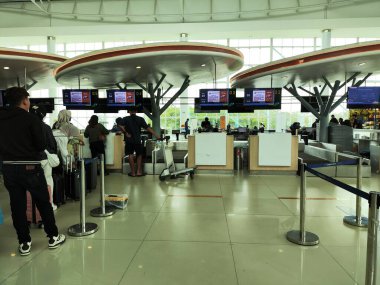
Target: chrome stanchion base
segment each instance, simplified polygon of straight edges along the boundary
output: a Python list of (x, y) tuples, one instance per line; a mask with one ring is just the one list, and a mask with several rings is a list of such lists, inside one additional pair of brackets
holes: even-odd
[(361, 227), (365, 228), (368, 227), (368, 218), (364, 217), (361, 217), (360, 221), (358, 221), (356, 216), (345, 216), (343, 220), (344, 223), (352, 226)]
[(301, 231), (297, 230), (291, 230), (293, 231), (289, 231), (286, 236), (287, 240), (293, 243), (306, 246), (313, 246), (319, 244), (319, 237), (313, 233), (305, 231), (305, 241), (302, 241), (301, 236)]
[(83, 232), (82, 225), (83, 224), (76, 224), (68, 228), (68, 234), (71, 236), (78, 237), (90, 235), (98, 231), (98, 227), (97, 224), (93, 223), (86, 223), (85, 225), (85, 229)]
[(100, 207), (96, 208), (90, 211), (90, 215), (96, 217), (105, 217), (112, 216), (115, 212), (115, 211), (114, 207), (107, 206), (106, 205), (105, 210), (103, 214), (102, 207)]

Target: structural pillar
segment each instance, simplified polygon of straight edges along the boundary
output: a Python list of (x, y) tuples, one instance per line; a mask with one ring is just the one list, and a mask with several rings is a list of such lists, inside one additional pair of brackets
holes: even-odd
[(189, 107), (188, 90), (186, 90), (180, 95), (179, 100), (180, 98), (180, 127), (185, 124), (185, 122), (189, 117)]
[(331, 30), (329, 29), (325, 29), (323, 30), (322, 31), (322, 37), (321, 35), (322, 44), (321, 48), (323, 49), (330, 48), (331, 46)]
[[(47, 52), (50, 53), (55, 54), (56, 52), (56, 40), (54, 36), (48, 36), (47, 39)], [(48, 89), (49, 93), (49, 97), (53, 98), (57, 98), (57, 86), (54, 84), (49, 84)], [(55, 119), (56, 117), (57, 119), (59, 110), (58, 110), (55, 108), (52, 115), (50, 117), (50, 125), (52, 125), (55, 121)]]

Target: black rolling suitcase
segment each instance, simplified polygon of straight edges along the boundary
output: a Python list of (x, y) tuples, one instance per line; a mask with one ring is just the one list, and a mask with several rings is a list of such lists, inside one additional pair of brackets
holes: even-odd
[(96, 158), (85, 158), (85, 162), (86, 182), (86, 188), (87, 192), (91, 192), (91, 191), (96, 189), (97, 185), (97, 167), (98, 159)]
[(81, 177), (80, 172), (78, 168), (73, 168), (73, 165), (71, 156), (68, 156), (66, 162), (67, 160), (66, 170), (64, 173), (64, 175), (65, 195), (67, 199), (78, 200), (80, 200), (81, 184)]
[(63, 174), (53, 173), (52, 177), (53, 177), (54, 188), (53, 195), (53, 203), (59, 207), (60, 206), (65, 203), (65, 189), (64, 178)]

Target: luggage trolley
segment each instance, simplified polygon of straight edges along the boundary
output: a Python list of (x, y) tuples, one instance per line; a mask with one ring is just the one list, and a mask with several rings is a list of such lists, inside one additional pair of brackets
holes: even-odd
[[(176, 169), (173, 156), (172, 147), (173, 149), (173, 144), (165, 143), (167, 144), (162, 146), (163, 150), (165, 165), (166, 163), (166, 168), (164, 169), (163, 170), (159, 176), (160, 181), (164, 181), (167, 177), (173, 178), (177, 178), (180, 175), (189, 175), (192, 180), (194, 176), (194, 172), (195, 168), (187, 168), (179, 170), (176, 170)], [(161, 143), (164, 144), (164, 142)]]

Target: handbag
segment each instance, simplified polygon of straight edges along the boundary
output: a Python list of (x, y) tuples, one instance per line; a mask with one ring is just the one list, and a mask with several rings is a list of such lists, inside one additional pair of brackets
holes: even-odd
[(60, 162), (59, 158), (57, 154), (53, 154), (51, 153), (47, 150), (45, 150), (46, 156), (47, 154), (47, 159), (49, 164), (52, 168), (57, 167), (60, 163)]

